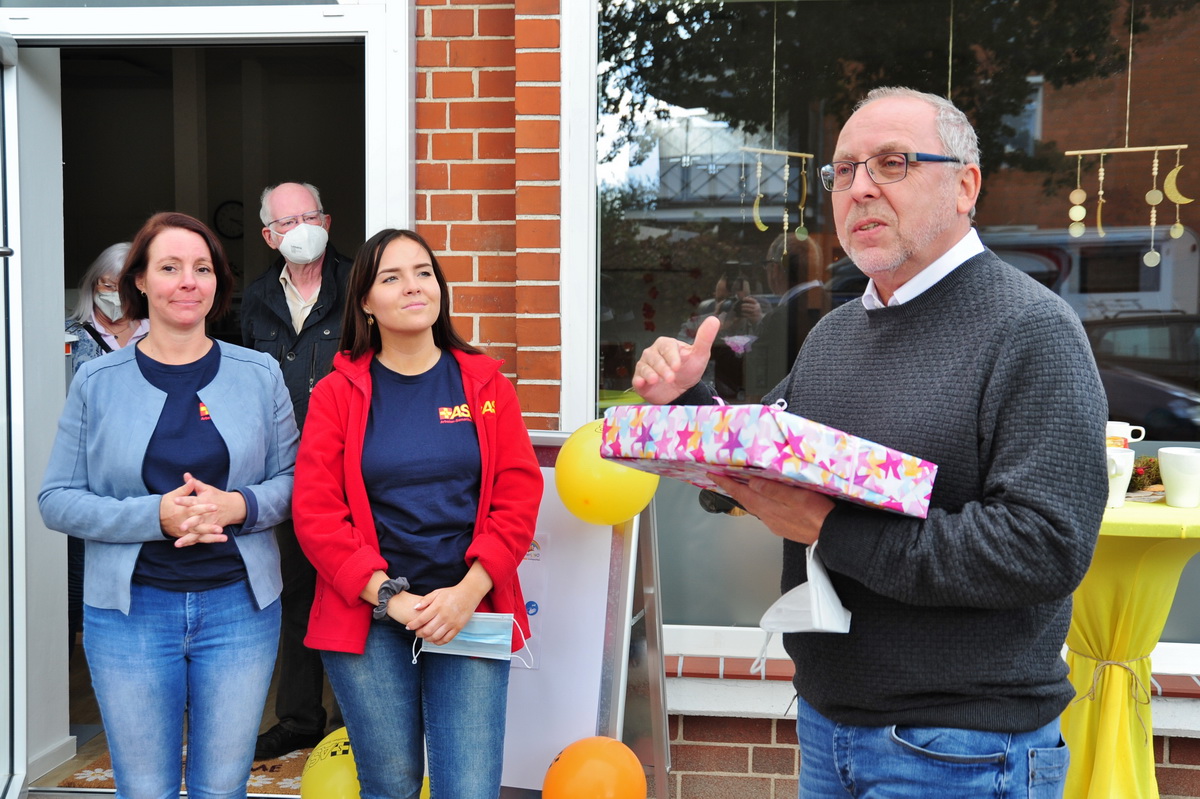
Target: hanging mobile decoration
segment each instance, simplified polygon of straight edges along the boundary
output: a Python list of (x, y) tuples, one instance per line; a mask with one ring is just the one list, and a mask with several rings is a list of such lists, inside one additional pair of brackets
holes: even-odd
[(782, 254), (787, 255), (787, 235), (789, 227), (789, 210), (787, 205), (790, 176), (789, 172), (790, 168), (790, 164), (785, 156), (783, 171), (783, 214), (782, 219), (783, 245)]
[(768, 230), (768, 226), (762, 221), (760, 214), (760, 203), (763, 197), (762, 186), (762, 163), (761, 156), (756, 156), (756, 195), (753, 204), (753, 219), (757, 229), (764, 232)]
[(1081, 188), (1081, 176), (1082, 154), (1077, 159), (1076, 188), (1070, 193), (1069, 198), (1072, 205), (1067, 215), (1072, 220), (1068, 228), (1069, 234), (1073, 237), (1078, 238), (1084, 234), (1086, 227), (1082, 220), (1086, 217), (1086, 209), (1083, 205), (1087, 198), (1087, 192)]
[[(1157, 223), (1157, 206), (1162, 203), (1164, 196), (1176, 204), (1176, 220), (1170, 229), (1170, 235), (1174, 238), (1182, 237), (1184, 229), (1179, 217), (1179, 205), (1193, 201), (1180, 193), (1175, 183), (1182, 166), (1179, 159), (1181, 151), (1188, 148), (1187, 144), (1129, 147), (1130, 122), (1132, 102), (1132, 88), (1134, 33), (1137, 16), (1134, 12), (1135, 0), (1130, 0), (1129, 9), (1130, 26), (1126, 73), (1126, 102), (1124, 146), (1082, 150), (1069, 150), (1063, 153), (1068, 156), (1100, 155), (1099, 182), (1099, 194), (1096, 211), (1097, 235), (1105, 236), (1101, 214), (1103, 202), (1104, 156), (1119, 153), (1153, 152), (1152, 187), (1145, 195), (1146, 203), (1151, 206), (1150, 225), (1150, 250), (1143, 255), (1143, 263), (1149, 267), (1157, 266), (1161, 261), (1161, 254), (1155, 249), (1155, 231)], [(1080, 207), (1086, 198), (1079, 186), (1079, 174), (1081, 161), (1077, 161), (1077, 186), (1070, 196), (1073, 206), (1070, 210), (1070, 217), (1074, 222), (1067, 228), (1072, 236), (1082, 236), (1082, 220), (1086, 212)], [(1162, 190), (1158, 190), (1159, 150), (1174, 150), (1176, 154), (1176, 165), (1164, 180)]]
[(808, 237), (808, 232), (805, 223), (805, 208), (807, 197), (808, 188), (807, 175), (807, 158), (801, 158), (801, 162), (802, 168), (799, 193), (798, 208), (798, 222), (795, 231), (795, 236), (798, 241), (805, 241)]

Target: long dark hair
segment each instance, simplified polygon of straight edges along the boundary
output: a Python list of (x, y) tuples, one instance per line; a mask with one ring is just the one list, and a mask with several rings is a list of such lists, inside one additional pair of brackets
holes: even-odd
[(175, 212), (161, 212), (153, 215), (145, 222), (134, 238), (118, 281), (118, 286), (124, 318), (141, 319), (148, 317), (148, 300), (137, 287), (136, 279), (147, 271), (149, 263), (148, 250), (155, 238), (167, 229), (180, 229), (196, 233), (204, 240), (209, 251), (216, 280), (216, 289), (213, 303), (206, 317), (207, 321), (218, 319), (227, 312), (232, 302), (234, 278), (223, 248), (215, 234), (202, 222), (186, 214)]
[(450, 316), (450, 291), (437, 258), (423, 237), (411, 230), (389, 228), (380, 231), (365, 242), (358, 250), (349, 276), (339, 349), (347, 353), (351, 359), (356, 359), (369, 351), (379, 352), (381, 348), (380, 334), (377, 325), (369, 325), (363, 306), (377, 276), (383, 253), (388, 245), (398, 239), (409, 239), (421, 246), (429, 257), (441, 293), (439, 315), (432, 327), (433, 341), (441, 349), (453, 349), (476, 354), (482, 352), (467, 342), (453, 327)]

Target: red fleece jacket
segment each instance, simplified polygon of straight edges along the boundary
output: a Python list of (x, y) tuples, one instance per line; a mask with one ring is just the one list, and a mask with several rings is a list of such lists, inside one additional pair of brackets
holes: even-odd
[[(361, 469), (364, 438), (369, 414), (372, 386), (369, 368), (374, 352), (352, 361), (343, 352), (335, 356), (332, 372), (316, 384), (311, 396), (296, 463), (293, 511), (296, 536), (318, 575), (305, 645), (315, 649), (363, 653), (373, 607), (359, 596), (375, 570), (386, 570)], [(512, 613), (526, 638), (530, 632), (517, 570), (533, 538), (544, 483), (512, 384), (499, 371), (500, 362), (486, 356), (452, 350), (461, 370), (466, 398), (477, 430), (482, 468), (477, 516), (472, 541), (465, 556), (468, 566), (479, 560), (495, 585), (480, 603), (479, 611)], [(513, 651), (521, 647), (521, 638), (514, 632)]]

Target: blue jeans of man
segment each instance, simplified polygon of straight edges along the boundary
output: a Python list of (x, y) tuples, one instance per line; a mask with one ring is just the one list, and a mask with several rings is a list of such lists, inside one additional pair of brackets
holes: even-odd
[(837, 724), (829, 720), (802, 699), (798, 701), (797, 727), (801, 759), (799, 799), (924, 799), (942, 797), (981, 799), (1062, 799), (1069, 754), (1060, 734), (1058, 719), (1032, 732), (1006, 733), (931, 727), (866, 727)]
[(432, 799), (498, 799), (501, 779), (510, 661), (422, 652), (413, 665), (412, 634), (390, 619), (372, 623), (363, 655), (328, 651), (322, 652), (325, 668), (342, 712), (358, 772), (361, 799), (419, 799), (427, 752)]
[(119, 799), (177, 799), (180, 794), (184, 720), (187, 716), (186, 784), (190, 799), (240, 799), (246, 795), (256, 738), (274, 666), (280, 623), (280, 602), (259, 611), (246, 580), (200, 592), (177, 592), (133, 583), (130, 614), (85, 605), (83, 643), (112, 758)]

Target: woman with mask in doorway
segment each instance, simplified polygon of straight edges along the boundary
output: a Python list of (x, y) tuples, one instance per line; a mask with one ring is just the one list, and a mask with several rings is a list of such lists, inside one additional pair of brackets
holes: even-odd
[[(132, 319), (124, 317), (118, 290), (118, 279), (131, 245), (127, 242), (120, 242), (105, 248), (86, 270), (80, 282), (77, 302), (65, 325), (66, 333), (75, 339), (69, 343), (73, 374), (85, 363), (104, 354), (138, 342), (149, 330), (149, 319)], [(83, 607), (83, 578), (85, 562), (85, 548), (82, 539), (68, 537), (67, 578), (69, 653), (73, 654), (77, 635), (82, 629)]]
[(320, 651), (344, 719), (355, 756), (362, 799), (418, 799), (427, 755), (433, 799), (496, 799), (500, 791), (510, 654), (530, 635), (517, 568), (532, 542), (543, 482), (512, 383), (500, 373), (500, 364), (467, 343), (451, 325), (448, 287), (436, 257), (418, 233), (388, 228), (361, 246), (350, 275), (340, 348), (332, 373), (318, 383), (312, 395), (297, 462), (294, 522), (299, 541), (319, 576), (305, 644)]
[(82, 364), (101, 355), (137, 342), (145, 336), (149, 328), (149, 319), (131, 319), (124, 316), (117, 287), (117, 280), (131, 246), (127, 241), (108, 246), (92, 263), (80, 281), (77, 303), (65, 324), (66, 332), (77, 339), (71, 343), (72, 373), (77, 372)]
[(279, 631), (281, 576), (273, 526), (289, 514), (297, 433), (290, 400), (278, 365), (268, 355), (210, 339), (205, 325), (228, 310), (235, 281), (218, 239), (202, 222), (181, 213), (161, 213), (149, 218), (135, 238), (118, 282), (125, 317), (151, 319), (149, 334), (138, 343), (84, 364), (71, 385), (38, 499), (46, 527), (87, 540), (83, 644), (112, 759), (118, 797), (150, 799), (180, 795), (185, 723), (187, 728), (186, 784), (192, 799), (238, 799), (245, 797), (258, 728), (274, 665)]

